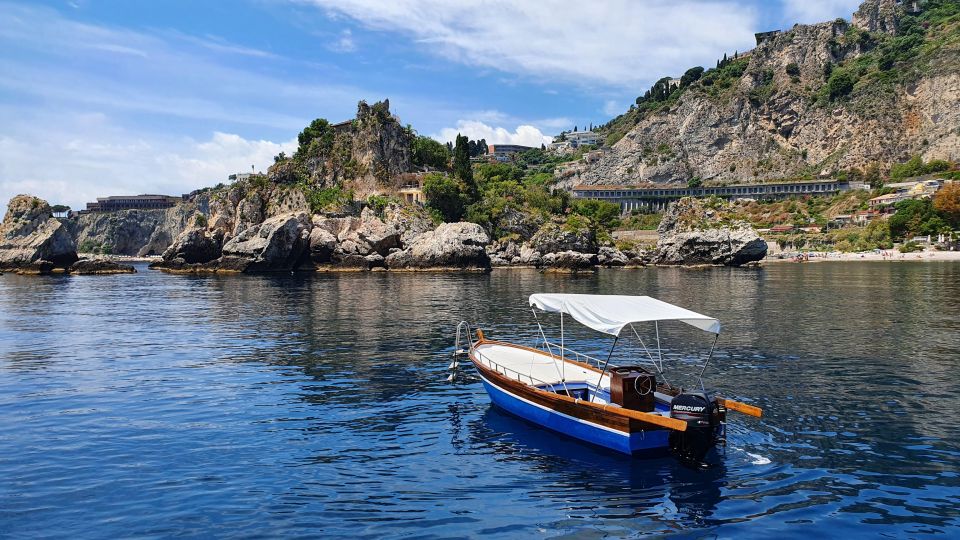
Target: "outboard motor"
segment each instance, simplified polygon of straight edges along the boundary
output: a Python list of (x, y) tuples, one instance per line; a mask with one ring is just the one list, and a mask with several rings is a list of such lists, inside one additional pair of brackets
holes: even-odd
[(714, 445), (722, 433), (722, 426), (725, 419), (725, 411), (716, 402), (711, 394), (707, 392), (682, 390), (680, 394), (673, 399), (671, 405), (671, 417), (688, 422), (686, 431), (672, 431), (670, 435), (670, 446), (675, 455), (683, 461), (702, 466), (703, 460), (707, 453)]

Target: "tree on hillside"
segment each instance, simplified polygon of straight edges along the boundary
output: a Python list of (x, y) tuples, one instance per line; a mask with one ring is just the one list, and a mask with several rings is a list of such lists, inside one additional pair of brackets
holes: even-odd
[(305, 151), (314, 140), (319, 140), (322, 148), (329, 148), (333, 146), (334, 133), (332, 128), (327, 119), (319, 118), (314, 120), (302, 131), (298, 135), (298, 144), (299, 142), (298, 152)]
[(443, 169), (448, 166), (450, 158), (450, 153), (447, 146), (429, 137), (422, 136), (418, 136), (413, 139), (412, 146), (412, 160), (415, 166), (426, 166), (439, 169)]
[(472, 199), (475, 196), (476, 190), (472, 172), (472, 167), (470, 162), (469, 143), (469, 139), (465, 136), (457, 134), (453, 155), (452, 165), (454, 177), (463, 182), (467, 188)]
[(696, 66), (687, 70), (681, 77), (680, 82), (680, 87), (685, 88), (694, 82), (700, 79), (704, 72), (704, 68), (700, 66)]
[(954, 228), (960, 226), (960, 183), (955, 182), (947, 184), (936, 193), (933, 202), (933, 206), (947, 221)]
[(427, 207), (437, 211), (446, 222), (452, 222), (459, 221), (464, 215), (468, 202), (464, 192), (462, 183), (453, 178), (440, 174), (435, 173), (424, 176), (423, 191)]

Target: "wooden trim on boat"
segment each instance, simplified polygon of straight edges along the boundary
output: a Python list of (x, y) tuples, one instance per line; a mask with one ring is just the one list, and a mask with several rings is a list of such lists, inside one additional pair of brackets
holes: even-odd
[[(484, 365), (476, 359), (471, 350), (468, 357), (479, 372), (502, 388), (509, 391), (515, 395), (560, 413), (627, 433), (632, 433), (644, 430), (665, 428), (684, 432), (687, 427), (686, 421), (609, 405), (602, 405), (539, 389), (519, 381), (514, 380)], [(477, 344), (495, 344), (509, 346), (533, 351), (538, 353), (542, 351), (512, 344), (481, 339)], [(572, 363), (583, 365), (578, 362)]]
[(762, 417), (762, 409), (758, 407), (753, 406), (733, 400), (722, 398), (717, 398), (717, 401), (728, 409), (740, 412), (747, 415), (759, 418)]

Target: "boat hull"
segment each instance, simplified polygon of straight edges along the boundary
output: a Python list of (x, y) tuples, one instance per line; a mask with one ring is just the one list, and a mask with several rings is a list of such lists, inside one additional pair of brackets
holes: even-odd
[(566, 414), (546, 405), (527, 398), (508, 388), (498, 385), (493, 376), (480, 367), (478, 368), (484, 386), (494, 405), (511, 414), (558, 433), (595, 445), (628, 455), (645, 456), (657, 456), (665, 454), (669, 447), (669, 431), (661, 429), (630, 429), (626, 431), (581, 418), (573, 414)]

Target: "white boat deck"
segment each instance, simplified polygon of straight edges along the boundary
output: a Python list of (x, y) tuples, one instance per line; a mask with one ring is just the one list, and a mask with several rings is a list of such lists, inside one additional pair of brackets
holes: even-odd
[[(599, 374), (572, 363), (555, 359), (544, 353), (498, 344), (484, 343), (474, 348), (474, 354), (480, 362), (506, 376), (534, 386), (559, 385), (565, 380), (567, 385), (583, 383), (593, 386), (597, 384)], [(599, 386), (604, 389), (609, 388), (609, 375), (604, 375)]]

